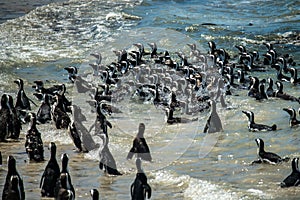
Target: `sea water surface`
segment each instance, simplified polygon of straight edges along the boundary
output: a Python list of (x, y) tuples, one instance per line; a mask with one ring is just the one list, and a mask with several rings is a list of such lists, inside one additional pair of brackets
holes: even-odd
[[(70, 65), (77, 66), (82, 74), (92, 72), (88, 64), (96, 61), (89, 54), (93, 52), (102, 52), (104, 65), (116, 60), (113, 50), (132, 48), (133, 43), (142, 42), (148, 50), (147, 42), (157, 42), (159, 49), (188, 52), (187, 43), (195, 43), (199, 49), (205, 53), (208, 49), (207, 42), (214, 40), (218, 47), (226, 49), (233, 59), (239, 55), (234, 45), (244, 44), (248, 50), (256, 50), (262, 53), (267, 52), (263, 42), (270, 41), (281, 55), (291, 54), (299, 71), (299, 23), (300, 19), (299, 10), (300, 5), (298, 1), (260, 1), (256, 0), (242, 1), (229, 0), (225, 1), (175, 1), (83, 0), (72, 0), (61, 2), (56, 2), (41, 6), (22, 16), (2, 22), (0, 26), (0, 95), (8, 93), (16, 97), (17, 87), (13, 82), (16, 78), (24, 78), (26, 94), (34, 100), (32, 86), (34, 80), (40, 79), (45, 81), (47, 86), (57, 83), (66, 83), (68, 92), (67, 96), (84, 110), (88, 120), (85, 125), (89, 127), (95, 119), (95, 115), (85, 103), (87, 97), (77, 93), (73, 86), (68, 80), (66, 71), (62, 68)], [(148, 181), (153, 190), (152, 199), (161, 199), (167, 197), (178, 199), (299, 199), (300, 189), (296, 187), (287, 189), (280, 189), (280, 183), (291, 171), (290, 162), (274, 165), (249, 165), (256, 157), (257, 148), (254, 139), (259, 137), (265, 140), (266, 149), (282, 156), (295, 157), (300, 156), (299, 137), (299, 128), (289, 128), (288, 123), (288, 115), (281, 109), (285, 107), (300, 108), (298, 103), (274, 99), (260, 102), (248, 97), (246, 90), (236, 90), (232, 96), (225, 97), (233, 109), (227, 110), (217, 107), (223, 124), (223, 132), (211, 135), (206, 135), (202, 133), (209, 111), (186, 117), (198, 117), (198, 121), (188, 124), (166, 125), (164, 121), (164, 112), (155, 108), (152, 104), (133, 104), (129, 97), (113, 103), (125, 112), (119, 114), (115, 113), (109, 118), (114, 127), (109, 130), (110, 140), (109, 147), (116, 160), (118, 168), (125, 175), (118, 177), (105, 176), (98, 168), (98, 150), (83, 154), (74, 153), (72, 142), (65, 130), (56, 130), (53, 124), (39, 125), (45, 146), (45, 159), (49, 158), (48, 143), (55, 141), (58, 147), (58, 160), (62, 153), (67, 152), (70, 158), (69, 167), (76, 193), (76, 199), (89, 199), (89, 189), (98, 188), (101, 199), (130, 199), (130, 185), (134, 180), (136, 171), (134, 161), (126, 161), (126, 155), (130, 148), (140, 122), (146, 123), (145, 136), (154, 158), (153, 163), (143, 163), (143, 167), (148, 177)], [(7, 170), (5, 160), (9, 154), (17, 158), (17, 167), (24, 180), (27, 199), (40, 199), (39, 181), (47, 161), (40, 163), (28, 162), (23, 140), (28, 126), (24, 124), (20, 141), (0, 144), (4, 162), (0, 169), (0, 196)], [(258, 133), (248, 132), (246, 116), (242, 114), (241, 110), (252, 110), (256, 115), (256, 121), (268, 124), (277, 124), (279, 130), (274, 132)], [(295, 96), (300, 96), (299, 87), (284, 83), (285, 91)], [(270, 70), (266, 72), (250, 74), (261, 78), (271, 77), (276, 80), (276, 71)], [(92, 136), (96, 142), (101, 142), (97, 136)], [(90, 82), (96, 81), (91, 77)]]

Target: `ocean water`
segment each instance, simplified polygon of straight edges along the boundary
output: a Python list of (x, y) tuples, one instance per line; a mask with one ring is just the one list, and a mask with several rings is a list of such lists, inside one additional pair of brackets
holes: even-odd
[[(296, 67), (299, 72), (299, 23), (300, 19), (299, 10), (300, 5), (298, 1), (259, 1), (255, 0), (243, 1), (171, 1), (85, 0), (72, 0), (63, 2), (56, 2), (41, 6), (19, 17), (3, 21), (0, 26), (0, 95), (8, 93), (16, 97), (17, 87), (13, 82), (16, 78), (24, 78), (26, 94), (33, 99), (33, 81), (39, 79), (46, 81), (46, 86), (57, 83), (66, 83), (68, 92), (67, 96), (76, 104), (81, 106), (87, 118), (85, 124), (88, 128), (95, 119), (95, 115), (86, 104), (87, 95), (79, 94), (68, 80), (66, 71), (62, 68), (70, 65), (77, 66), (80, 74), (91, 74), (91, 69), (88, 64), (96, 61), (89, 53), (101, 52), (104, 64), (108, 64), (116, 59), (112, 50), (131, 49), (133, 43), (142, 42), (148, 50), (147, 42), (157, 42), (159, 50), (181, 51), (187, 53), (189, 49), (186, 44), (195, 43), (204, 54), (208, 51), (207, 41), (215, 41), (218, 47), (226, 49), (234, 60), (239, 54), (234, 45), (244, 44), (248, 50), (257, 50), (262, 55), (266, 50), (263, 42), (270, 41), (281, 55), (290, 54), (297, 63)], [(86, 154), (79, 154), (73, 151), (73, 145), (65, 130), (56, 130), (53, 124), (39, 125), (45, 146), (45, 159), (49, 158), (48, 143), (55, 141), (58, 147), (57, 159), (64, 152), (68, 153), (70, 158), (69, 167), (76, 193), (77, 199), (89, 199), (89, 189), (98, 188), (101, 199), (130, 199), (130, 185), (134, 180), (136, 171), (134, 161), (127, 161), (126, 157), (138, 128), (138, 124), (142, 122), (146, 125), (145, 136), (153, 156), (153, 163), (143, 163), (143, 167), (148, 177), (148, 181), (153, 190), (152, 199), (161, 199), (167, 197), (178, 199), (299, 199), (300, 189), (296, 187), (287, 189), (280, 189), (280, 183), (291, 171), (290, 162), (274, 165), (249, 165), (256, 157), (257, 148), (254, 139), (259, 137), (265, 140), (266, 149), (282, 156), (299, 157), (300, 153), (299, 142), (299, 128), (289, 128), (288, 123), (288, 115), (281, 109), (285, 107), (300, 108), (298, 103), (274, 99), (260, 102), (248, 97), (246, 90), (233, 90), (233, 96), (226, 96), (226, 100), (232, 107), (231, 111), (223, 109), (218, 105), (218, 111), (223, 124), (224, 132), (208, 135), (202, 133), (209, 111), (205, 111), (193, 116), (182, 116), (190, 118), (198, 117), (198, 120), (188, 124), (168, 125), (164, 122), (164, 111), (157, 109), (151, 104), (140, 104), (132, 102), (128, 96), (121, 100), (115, 99), (112, 103), (124, 112), (116, 113), (109, 118), (114, 127), (109, 130), (110, 140), (109, 147), (116, 160), (118, 168), (125, 175), (118, 177), (106, 176), (98, 167), (98, 150), (92, 151)], [(24, 180), (27, 199), (40, 199), (39, 182), (46, 163), (29, 163), (25, 152), (24, 141), (27, 125), (24, 124), (20, 141), (0, 144), (4, 162), (0, 169), (0, 195), (1, 195), (7, 168), (5, 159), (9, 155), (14, 155), (17, 160), (17, 167)], [(248, 132), (246, 116), (242, 114), (241, 110), (252, 110), (256, 115), (256, 123), (275, 124), (280, 129), (274, 132), (256, 133)], [(284, 89), (287, 93), (300, 97), (299, 86), (292, 86), (288, 83), (284, 83)], [(271, 77), (276, 80), (276, 72), (271, 70), (262, 73), (254, 72), (250, 74), (261, 78)], [(92, 83), (97, 83), (93, 76), (86, 77)], [(101, 142), (97, 136), (92, 136), (96, 143)]]

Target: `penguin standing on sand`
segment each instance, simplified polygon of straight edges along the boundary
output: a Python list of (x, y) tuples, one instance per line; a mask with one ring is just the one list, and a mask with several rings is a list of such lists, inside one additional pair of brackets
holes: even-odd
[(44, 161), (44, 151), (43, 142), (41, 137), (41, 133), (38, 130), (36, 126), (36, 117), (35, 113), (29, 113), (28, 116), (30, 122), (28, 132), (27, 130), (26, 137), (25, 145), (26, 153), (27, 153), (30, 160), (33, 160), (38, 162), (40, 161)]
[(146, 175), (142, 169), (141, 164), (141, 159), (137, 157), (136, 162), (137, 172), (136, 177), (134, 181), (131, 186), (130, 190), (131, 194), (131, 199), (134, 200), (145, 200), (146, 198), (150, 199), (151, 198), (152, 190), (150, 186), (147, 182), (147, 177)]
[(109, 142), (108, 138), (106, 134), (99, 134), (99, 137), (102, 139), (103, 143), (102, 147), (100, 147), (99, 155), (100, 159), (99, 166), (100, 170), (104, 170), (107, 174), (112, 175), (122, 175), (117, 169), (117, 168), (115, 160), (108, 147), (108, 142)]
[(214, 100), (210, 100), (211, 110), (210, 116), (209, 117), (207, 121), (203, 132), (206, 133), (213, 133), (222, 131), (223, 129), (221, 120), (216, 110), (216, 102)]
[(19, 110), (31, 110), (30, 100), (32, 102), (27, 96), (24, 90), (24, 83), (22, 79), (18, 79), (13, 82), (16, 83), (18, 85), (19, 89), (19, 90), (17, 94), (17, 98), (15, 108)]
[(9, 101), (8, 96), (7, 94), (3, 94), (1, 98), (0, 116), (0, 142), (5, 142), (8, 137), (9, 133), (8, 126), (10, 122), (10, 110), (8, 102)]
[(139, 126), (138, 132), (134, 140), (133, 141), (133, 145), (129, 152), (127, 156), (127, 159), (132, 159), (133, 155), (136, 154), (137, 154), (137, 157), (139, 157), (144, 160), (147, 161), (151, 162), (152, 160), (152, 159), (149, 148), (146, 141), (144, 137), (145, 125), (144, 123), (140, 123)]
[(8, 95), (7, 94), (8, 103), (9, 113), (10, 113), (9, 117), (9, 121), (7, 129), (9, 134), (8, 133), (8, 138), (17, 139), (18, 139), (22, 128), (21, 121), (18, 116), (17, 111), (13, 105), (13, 100), (12, 96)]
[(50, 158), (47, 165), (46, 166), (40, 181), (41, 195), (43, 197), (54, 197), (55, 195), (54, 190), (57, 181), (60, 176), (60, 169), (58, 163), (56, 159), (56, 146), (54, 142), (51, 142), (50, 145)]
[[(69, 158), (67, 154), (65, 152), (61, 157), (62, 163), (62, 167), (59, 178), (56, 183), (56, 186), (54, 191), (57, 200), (58, 199), (68, 199), (72, 200), (75, 199), (75, 192), (74, 188), (72, 184), (71, 177), (68, 168), (68, 164)], [(68, 198), (62, 198), (64, 197), (70, 197)]]
[[(20, 200), (25, 200), (25, 193), (23, 181), (17, 170), (16, 165), (16, 161), (14, 157), (10, 155), (7, 160), (8, 165), (8, 169), (5, 182), (3, 191), (2, 196), (2, 200), (11, 200), (11, 198), (12, 190), (16, 191), (17, 194), (19, 189), (21, 196)], [(16, 186), (19, 188), (14, 188)], [(15, 184), (18, 183), (17, 185)], [(18, 194), (17, 196), (19, 196)]]

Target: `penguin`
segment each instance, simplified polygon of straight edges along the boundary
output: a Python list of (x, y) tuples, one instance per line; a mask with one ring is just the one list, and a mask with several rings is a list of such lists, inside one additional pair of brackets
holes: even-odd
[(8, 140), (7, 139), (9, 135), (9, 125), (11, 120), (10, 119), (10, 114), (11, 116), (10, 110), (9, 103), (8, 105), (9, 98), (7, 94), (3, 94), (1, 98), (0, 116), (0, 142), (4, 142)]
[(37, 93), (47, 94), (52, 96), (57, 93), (60, 93), (62, 89), (62, 85), (53, 85), (52, 87), (46, 88), (44, 86), (44, 82), (41, 80), (36, 80), (32, 83), (35, 83), (35, 85), (31, 87), (34, 88)]
[(40, 161), (44, 161), (44, 151), (43, 142), (41, 137), (41, 133), (38, 130), (36, 126), (36, 117), (35, 113), (29, 113), (28, 116), (30, 122), (29, 127), (26, 134), (25, 148), (28, 155), (30, 161), (34, 161), (38, 162)]
[(252, 164), (259, 163), (276, 164), (280, 163), (281, 162), (285, 161), (285, 162), (289, 160), (289, 158), (288, 157), (282, 158), (278, 155), (274, 153), (270, 152), (266, 152), (264, 149), (264, 141), (262, 139), (258, 138), (254, 140), (256, 141), (258, 148), (257, 152), (258, 156), (258, 160), (252, 162)]
[(283, 188), (294, 186), (298, 186), (300, 183), (300, 172), (298, 166), (299, 158), (293, 158), (292, 162), (291, 163), (292, 167), (292, 171), (290, 175), (285, 178), (281, 183), (280, 185), (282, 189)]
[(64, 68), (68, 73), (68, 79), (73, 83), (74, 83), (77, 76), (78, 71), (77, 67), (69, 66)]
[(60, 169), (58, 163), (56, 159), (56, 144), (53, 142), (51, 142), (49, 146), (50, 152), (50, 158), (47, 164), (43, 173), (40, 181), (41, 195), (43, 197), (53, 197), (55, 196), (54, 189), (56, 187), (56, 183), (58, 179), (60, 176)]
[(33, 104), (34, 102), (28, 98), (24, 90), (24, 83), (22, 79), (18, 79), (13, 82), (16, 83), (18, 85), (19, 89), (19, 90), (17, 94), (17, 98), (16, 102), (15, 107), (17, 110), (31, 110), (30, 100)]
[(18, 117), (18, 113), (14, 106), (13, 105), (13, 97), (11, 95), (7, 95), (8, 102), (9, 114), (10, 112), (9, 119), (9, 123), (7, 129), (9, 133), (7, 138), (18, 139), (22, 128), (22, 124), (20, 118)]
[(248, 130), (252, 132), (261, 131), (275, 131), (277, 128), (276, 124), (274, 124), (271, 126), (266, 125), (262, 124), (258, 124), (254, 122), (254, 113), (251, 111), (242, 111), (242, 113), (244, 113), (248, 118)]
[(95, 133), (98, 134), (102, 132), (108, 136), (108, 134), (107, 127), (112, 128), (112, 124), (107, 120), (106, 115), (111, 115), (111, 106), (105, 103), (97, 103), (97, 115), (95, 125)]
[(104, 170), (104, 172), (110, 175), (122, 175), (117, 169), (116, 163), (115, 160), (108, 147), (108, 143), (109, 141), (107, 136), (105, 135), (107, 134), (98, 134), (102, 140), (103, 142), (102, 147), (100, 147), (99, 155), (100, 159), (99, 166), (100, 170)]
[(209, 118), (207, 120), (206, 124), (204, 128), (203, 133), (213, 133), (223, 131), (222, 123), (220, 118), (216, 110), (216, 102), (214, 100), (210, 100), (209, 103), (211, 107), (211, 112)]
[(68, 128), (68, 133), (73, 142), (75, 146), (77, 151), (79, 152), (83, 152), (83, 147), (82, 143), (81, 138), (77, 129), (74, 121), (71, 121), (71, 122)]
[(57, 199), (62, 198), (60, 199), (65, 199), (63, 198), (62, 197), (62, 193), (65, 194), (65, 192), (62, 192), (61, 189), (65, 189), (70, 196), (72, 200), (75, 199), (75, 191), (73, 186), (72, 183), (71, 177), (68, 169), (68, 165), (69, 159), (68, 154), (64, 153), (61, 157), (62, 165), (61, 164), (62, 168), (59, 177), (59, 179), (57, 179), (56, 186), (54, 192)]
[(283, 108), (283, 110), (287, 112), (290, 116), (289, 123), (290, 127), (296, 127), (300, 126), (300, 121), (296, 119), (296, 113), (295, 109), (291, 108)]
[(93, 200), (99, 200), (99, 193), (97, 189), (91, 189), (90, 192), (92, 199)]
[[(96, 148), (98, 148), (90, 133), (87, 129), (86, 126), (83, 125), (83, 121), (86, 121), (86, 117), (83, 114), (80, 107), (76, 105), (72, 105), (73, 110), (72, 111), (73, 115), (73, 119), (71, 125), (71, 127), (76, 128), (72, 131), (77, 132), (77, 133), (80, 138), (81, 142), (81, 148), (80, 147), (79, 149), (80, 145), (77, 145), (79, 150), (82, 149), (80, 150), (84, 153), (88, 152)], [(76, 143), (79, 144), (80, 142)]]
[(69, 181), (68, 183), (69, 175), (68, 173), (61, 173), (59, 179), (60, 185), (58, 191), (57, 197), (54, 199), (59, 200), (75, 200), (75, 193), (69, 186)]
[[(24, 187), (23, 180), (19, 174), (16, 167), (16, 161), (14, 157), (10, 155), (9, 155), (7, 159), (8, 166), (8, 170), (7, 173), (3, 190), (2, 196), (2, 200), (12, 200), (9, 198), (10, 188), (12, 177), (16, 176), (18, 179), (18, 185), (21, 195), (21, 200), (25, 200), (25, 192)], [(14, 177), (13, 179), (15, 179)]]
[(297, 69), (294, 68), (294, 67), (290, 67), (292, 68), (289, 68), (289, 73), (290, 71), (291, 76), (290, 80), (291, 84), (295, 85), (300, 84), (300, 78), (297, 77)]
[(274, 96), (275, 97), (279, 98), (283, 100), (291, 101), (295, 101), (299, 103), (300, 105), (300, 100), (299, 96), (298, 98), (284, 92), (283, 91), (283, 86), (282, 82), (278, 81), (276, 81), (277, 90), (275, 91)]
[(51, 112), (50, 97), (47, 93), (43, 94), (43, 101), (38, 110), (36, 115), (37, 117), (37, 121), (42, 124), (44, 124), (48, 122), (51, 122), (52, 118), (51, 117)]
[(12, 175), (14, 176), (11, 176), (10, 182), (7, 195), (6, 199), (9, 200), (21, 200), (22, 198), (21, 189), (20, 191), (19, 182), (20, 181), (18, 176), (16, 175)]
[(129, 152), (127, 156), (127, 159), (132, 159), (133, 155), (136, 154), (137, 154), (137, 158), (138, 157), (146, 161), (147, 161), (151, 162), (152, 160), (151, 154), (145, 138), (144, 137), (145, 125), (144, 123), (140, 123), (138, 128), (138, 132), (134, 140), (133, 141), (133, 145)]
[(70, 123), (71, 123), (71, 119), (70, 118), (66, 112), (64, 108), (62, 96), (58, 94), (57, 93), (54, 97), (54, 103), (52, 109), (51, 117), (54, 122), (57, 129), (66, 129), (68, 128)]
[(164, 107), (165, 112), (166, 116), (165, 114), (165, 119), (166, 123), (172, 125), (172, 124), (185, 123), (189, 123), (195, 121), (199, 120), (197, 119), (199, 118), (194, 118), (190, 119), (182, 117), (173, 117), (174, 108), (170, 108), (169, 106), (165, 108)]
[(131, 197), (132, 200), (141, 200), (150, 199), (152, 194), (152, 190), (150, 186), (147, 182), (147, 177), (143, 170), (142, 171), (141, 163), (141, 159), (137, 157), (136, 162), (137, 172), (136, 177), (134, 181), (131, 185), (130, 189)]
[(268, 97), (274, 97), (273, 81), (273, 79), (272, 78), (268, 78), (267, 80), (268, 84), (268, 89), (267, 87), (266, 93)]

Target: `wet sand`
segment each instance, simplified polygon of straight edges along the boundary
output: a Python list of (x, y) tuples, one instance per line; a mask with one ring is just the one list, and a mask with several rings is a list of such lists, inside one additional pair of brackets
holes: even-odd
[(0, 3), (0, 24), (3, 23), (8, 20), (16, 18), (22, 16), (26, 14), (37, 7), (45, 5), (52, 3), (59, 2), (63, 2), (67, 0), (24, 0), (20, 1), (16, 0), (1, 0)]

